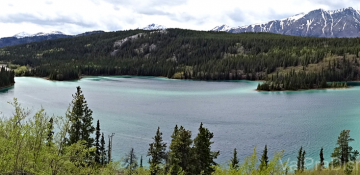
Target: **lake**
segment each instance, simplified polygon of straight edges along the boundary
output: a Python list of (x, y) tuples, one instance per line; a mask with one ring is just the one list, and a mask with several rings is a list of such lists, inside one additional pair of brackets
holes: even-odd
[(255, 92), (258, 82), (244, 81), (232, 81), (220, 82), (175, 80), (153, 77), (120, 77), (89, 77), (76, 81), (66, 81), (62, 82), (50, 81), (39, 78), (19, 77), (15, 79), (16, 83), (14, 87), (0, 91), (0, 110), (5, 117), (11, 116), (13, 112), (12, 106), (6, 103), (16, 97), (21, 104), (34, 112), (43, 107), (49, 115), (64, 116), (77, 86), (81, 86), (89, 107), (93, 110), (94, 126), (96, 125), (96, 120), (100, 120), (101, 130), (106, 136), (106, 143), (108, 139), (107, 135), (115, 133), (113, 140), (113, 158), (118, 161), (133, 147), (138, 157), (143, 156), (146, 163), (147, 159), (147, 151), (158, 126), (163, 134), (163, 138), (169, 145), (174, 126), (181, 125), (192, 132), (194, 138), (198, 132), (201, 121), (214, 135), (212, 150), (220, 150), (220, 155), (216, 161), (222, 164), (227, 162), (231, 158), (234, 147), (238, 149), (238, 157), (242, 160), (253, 152), (253, 148), (257, 145), (259, 157), (267, 143), (270, 158), (275, 151), (285, 150), (283, 160), (296, 161), (297, 152), (302, 145), (306, 151), (306, 157), (319, 160), (320, 147), (324, 147), (324, 155), (326, 160), (330, 160), (330, 155), (336, 145), (337, 138), (341, 130), (351, 130), (350, 135), (356, 140), (350, 144), (356, 149), (360, 149), (360, 87), (355, 83), (351, 83), (356, 86), (350, 89), (273, 92)]

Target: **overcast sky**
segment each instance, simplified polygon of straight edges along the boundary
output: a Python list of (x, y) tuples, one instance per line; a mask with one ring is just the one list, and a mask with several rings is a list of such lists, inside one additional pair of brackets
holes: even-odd
[(76, 34), (95, 30), (114, 31), (146, 27), (145, 26), (151, 23), (163, 25), (169, 28), (182, 28), (200, 30), (210, 30), (216, 26), (224, 24), (234, 27), (284, 18), (303, 12), (307, 12), (321, 8), (325, 10), (332, 10), (350, 7), (360, 10), (360, 4), (358, 0), (0, 0), (0, 37), (11, 36), (20, 32), (35, 33), (40, 32), (61, 31), (67, 34)]

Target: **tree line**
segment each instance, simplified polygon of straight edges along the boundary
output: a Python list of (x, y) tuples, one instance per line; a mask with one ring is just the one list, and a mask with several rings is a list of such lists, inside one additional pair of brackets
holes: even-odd
[[(77, 79), (83, 75), (124, 75), (159, 76), (171, 78), (206, 80), (266, 80), (280, 69), (288, 69), (301, 66), (306, 73), (315, 74), (321, 74), (321, 79), (330, 82), (359, 80), (359, 38), (323, 38), (290, 36), (267, 33), (245, 33), (235, 34), (223, 32), (197, 31), (178, 29), (168, 29), (164, 31), (151, 31), (135, 30), (103, 33), (78, 37), (43, 41), (3, 48), (5, 54), (1, 56), (0, 61), (8, 62), (19, 65), (26, 65), (31, 67), (24, 76), (33, 76), (48, 77), (55, 80), (66, 80)], [(314, 65), (318, 68), (313, 70), (309, 68)]]

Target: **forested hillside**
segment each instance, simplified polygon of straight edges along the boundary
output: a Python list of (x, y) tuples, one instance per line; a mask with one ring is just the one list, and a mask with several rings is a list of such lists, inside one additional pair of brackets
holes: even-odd
[(265, 33), (250, 33), (234, 34), (222, 32), (210, 32), (175, 29), (154, 31), (135, 30), (104, 33), (78, 37), (50, 40), (15, 46), (0, 49), (0, 61), (21, 66), (27, 66), (26, 70), (16, 74), (18, 75), (48, 77), (55, 80), (66, 80), (77, 79), (82, 75), (128, 75), (161, 76), (172, 78), (207, 80), (269, 80), (269, 84), (279, 84), (279, 88), (267, 89), (262, 90), (273, 90), (319, 88), (323, 81), (346, 81), (359, 80), (359, 64), (360, 38), (327, 38), (299, 37)]

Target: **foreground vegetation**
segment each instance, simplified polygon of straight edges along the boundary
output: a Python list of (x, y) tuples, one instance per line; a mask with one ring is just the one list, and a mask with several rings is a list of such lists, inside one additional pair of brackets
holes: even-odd
[[(94, 128), (93, 124), (92, 111), (88, 106), (80, 87), (76, 91), (66, 113), (65, 117), (47, 116), (43, 108), (30, 117), (29, 111), (21, 106), (15, 98), (11, 104), (15, 110), (13, 116), (0, 119), (0, 174), (77, 174), (81, 175), (98, 174), (159, 175), (176, 175), (180, 174), (189, 175), (196, 174), (217, 175), (258, 175), (311, 174), (358, 174), (360, 166), (354, 162), (360, 154), (348, 144), (353, 141), (348, 130), (343, 130), (338, 137), (337, 146), (331, 156), (334, 160), (327, 165), (324, 159), (323, 151), (321, 147), (317, 164), (310, 164), (315, 168), (306, 170), (306, 153), (304, 149), (300, 148), (296, 163), (281, 161), (284, 151), (274, 153), (274, 157), (269, 159), (266, 145), (260, 159), (258, 160), (256, 146), (252, 155), (244, 159), (241, 164), (237, 156), (237, 151), (235, 147), (232, 157), (227, 164), (219, 165), (215, 161), (220, 152), (211, 150), (214, 134), (207, 129), (201, 123), (196, 137), (192, 139), (192, 132), (181, 126), (175, 126), (169, 146), (163, 141), (162, 134), (159, 127), (149, 147), (147, 156), (149, 167), (143, 167), (143, 157), (138, 158), (133, 147), (121, 162), (114, 162), (111, 157), (112, 146), (110, 140), (106, 146), (103, 132), (101, 135), (100, 123), (99, 119)], [(92, 137), (95, 131), (95, 138)]]
[(44, 41), (2, 48), (0, 50), (0, 60), (16, 67), (18, 76), (32, 76), (47, 77), (54, 80), (68, 80), (77, 79), (84, 75), (125, 75), (162, 76), (170, 78), (208, 80), (266, 80), (268, 85), (277, 87), (268, 90), (285, 90), (323, 88), (323, 82), (341, 82), (360, 80), (359, 72), (360, 68), (359, 62), (360, 38), (320, 38), (288, 36), (268, 33), (247, 33), (235, 34), (223, 32), (209, 32), (178, 29), (169, 29), (165, 31), (151, 31), (135, 30), (103, 33), (85, 36)]

